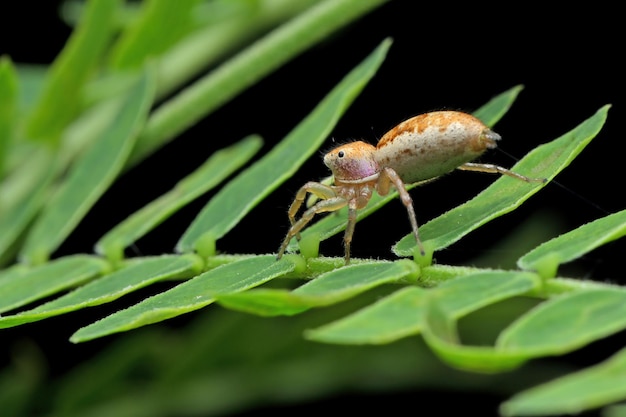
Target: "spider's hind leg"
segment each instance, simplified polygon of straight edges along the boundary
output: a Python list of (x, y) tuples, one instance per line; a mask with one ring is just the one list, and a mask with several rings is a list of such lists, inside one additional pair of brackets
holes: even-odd
[(536, 182), (543, 183), (547, 182), (547, 178), (532, 178), (522, 175), (510, 170), (500, 166), (492, 164), (474, 163), (466, 163), (456, 168), (460, 170), (481, 172), (490, 173), (494, 173), (508, 176), (526, 182)]

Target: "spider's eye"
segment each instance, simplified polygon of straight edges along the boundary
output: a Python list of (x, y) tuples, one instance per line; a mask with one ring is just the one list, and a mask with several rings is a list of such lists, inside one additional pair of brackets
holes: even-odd
[(344, 156), (344, 151), (339, 151), (337, 155), (339, 158), (343, 158)]

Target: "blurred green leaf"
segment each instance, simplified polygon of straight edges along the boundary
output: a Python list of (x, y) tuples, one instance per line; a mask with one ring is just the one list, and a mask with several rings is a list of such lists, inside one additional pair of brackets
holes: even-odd
[(36, 105), (45, 85), (49, 67), (41, 65), (29, 65), (18, 63), (16, 67), (18, 77), (19, 93), (19, 107), (20, 113), (27, 112), (31, 110)]
[(110, 259), (117, 261), (123, 257), (123, 249), (153, 229), (170, 216), (196, 198), (217, 185), (234, 171), (246, 163), (262, 147), (262, 139), (257, 136), (249, 136), (242, 141), (216, 152), (200, 167), (191, 174), (177, 183), (173, 189), (161, 196), (130, 216), (111, 230), (96, 243), (96, 251)]
[(553, 415), (576, 414), (608, 404), (626, 399), (626, 349), (623, 349), (606, 361), (578, 372), (573, 373), (537, 386), (517, 394), (500, 406), (501, 415), (508, 416), (544, 416)]
[(317, 106), (310, 114), (275, 147), (262, 158), (220, 190), (204, 208), (188, 228), (177, 244), (177, 251), (188, 252), (195, 250), (197, 242), (203, 235), (216, 239), (223, 237), (230, 230), (257, 204), (266, 196), (292, 175), (323, 142), (343, 113), (377, 71), (383, 60), (390, 45), (390, 41), (386, 40), (365, 60), (348, 74)]
[(29, 162), (11, 175), (4, 179), (1, 185), (2, 198), (0, 206), (0, 265), (13, 258), (25, 236), (24, 231), (44, 202), (57, 169), (54, 163), (54, 156), (48, 148), (39, 147), (31, 153)]
[(221, 1), (205, 2), (198, 8), (202, 17), (198, 18), (204, 26), (183, 39), (163, 54), (157, 64), (157, 73), (159, 82), (157, 96), (162, 96), (167, 94), (188, 81), (211, 65), (215, 65), (221, 59), (239, 50), (245, 45), (257, 40), (269, 29), (302, 13), (318, 0), (256, 0), (252, 2), (246, 0), (228, 1)]
[(121, 269), (92, 281), (56, 299), (29, 310), (14, 315), (0, 317), (0, 328), (5, 328), (36, 321), (84, 308), (109, 302), (138, 289), (145, 287), (155, 282), (167, 279), (193, 276), (200, 272), (202, 262), (194, 256), (190, 255), (177, 256), (173, 255), (168, 255), (159, 257), (138, 259)]
[(70, 340), (76, 343), (94, 339), (114, 333), (126, 331), (139, 327), (158, 322), (202, 308), (212, 303), (215, 295), (241, 291), (261, 284), (279, 276), (292, 272), (296, 265), (285, 260), (278, 262), (273, 255), (266, 255), (249, 258), (228, 264), (206, 272), (183, 283), (169, 290), (149, 298), (127, 309), (120, 311), (77, 331)]
[(133, 165), (215, 109), (275, 69), (307, 48), (381, 4), (387, 0), (325, 0), (283, 25), (238, 54), (218, 68), (186, 89), (155, 111), (141, 135), (128, 164)]
[(141, 5), (141, 9), (139, 17), (132, 25), (124, 30), (111, 53), (111, 66), (116, 69), (139, 69), (148, 58), (159, 56), (192, 30), (194, 25), (193, 11), (201, 0), (181, 0), (174, 2), (167, 0), (145, 0)]
[(4, 176), (5, 170), (5, 165), (8, 151), (16, 124), (16, 120), (18, 105), (18, 80), (16, 71), (9, 57), (5, 56), (0, 56), (0, 179)]
[(65, 180), (34, 225), (21, 251), (21, 258), (28, 263), (39, 263), (46, 260), (50, 255), (75, 227), (97, 200), (107, 189), (121, 170), (134, 142), (138, 130), (144, 121), (151, 105), (154, 93), (154, 77), (148, 71), (130, 91), (124, 103), (119, 110), (117, 120), (104, 131), (98, 140), (74, 165)]
[(27, 137), (32, 140), (42, 141), (55, 144), (59, 141), (61, 133), (65, 128), (79, 113), (82, 103), (82, 90), (86, 82), (93, 73), (114, 33), (114, 16), (121, 3), (119, 0), (90, 0), (82, 20), (71, 36), (64, 49), (56, 59), (50, 70), (40, 99), (29, 118), (27, 125)]
[[(485, 190), (469, 201), (432, 220), (420, 227), (420, 236), (425, 243), (436, 249), (442, 249), (454, 243), (467, 234), (489, 221), (515, 209), (531, 196), (543, 188), (546, 184), (528, 183), (503, 176)], [(594, 115), (571, 131), (549, 143), (539, 146), (530, 152), (511, 169), (532, 178), (543, 178), (552, 179), (572, 161), (597, 134), (605, 122), (609, 106), (604, 106)], [(394, 246), (394, 252), (402, 257), (411, 255), (415, 246), (415, 240), (412, 235), (407, 235)]]
[(56, 293), (92, 279), (96, 276), (106, 272), (109, 268), (108, 264), (99, 258), (85, 255), (74, 255), (65, 257), (28, 270), (16, 269), (2, 275), (0, 279), (0, 312), (5, 312), (25, 305), (31, 302)]

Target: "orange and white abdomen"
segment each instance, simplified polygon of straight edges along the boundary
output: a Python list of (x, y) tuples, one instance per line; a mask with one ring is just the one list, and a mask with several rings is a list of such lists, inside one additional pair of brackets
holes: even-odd
[(478, 119), (469, 114), (455, 111), (437, 111), (416, 116), (403, 122), (385, 134), (377, 144), (375, 155), (376, 160), (380, 167), (390, 167), (394, 169), (405, 183), (410, 183), (433, 178), (447, 173), (467, 162), (474, 160), (488, 149), (496, 147), (496, 141), (500, 139), (499, 135), (492, 131)]

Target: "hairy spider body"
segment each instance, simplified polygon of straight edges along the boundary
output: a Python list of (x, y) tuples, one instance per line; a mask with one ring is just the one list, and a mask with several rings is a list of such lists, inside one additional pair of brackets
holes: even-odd
[[(278, 252), (277, 258), (281, 258), (293, 236), (299, 238), (299, 233), (316, 214), (338, 210), (343, 207), (348, 206), (348, 217), (344, 240), (346, 265), (350, 260), (350, 247), (356, 221), (357, 210), (366, 206), (374, 191), (381, 195), (387, 195), (392, 185), (397, 190), (407, 211), (416, 242), (423, 255), (424, 251), (419, 235), (417, 222), (411, 198), (404, 185), (432, 179), (457, 169), (497, 173), (510, 176), (525, 181), (546, 181), (542, 179), (531, 179), (495, 165), (470, 163), (488, 149), (495, 148), (500, 136), (487, 127), (478, 119), (466, 113), (454, 111), (439, 111), (419, 115), (404, 121), (384, 135), (376, 146), (360, 141), (352, 142), (333, 149), (324, 156), (324, 163), (333, 173), (334, 185), (330, 186), (310, 181), (300, 188), (288, 211), (291, 226)], [(322, 199), (305, 211), (300, 219), (296, 221), (296, 215), (308, 192)]]

